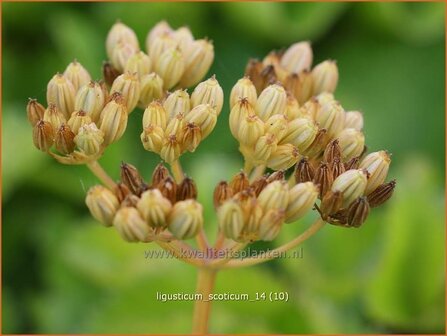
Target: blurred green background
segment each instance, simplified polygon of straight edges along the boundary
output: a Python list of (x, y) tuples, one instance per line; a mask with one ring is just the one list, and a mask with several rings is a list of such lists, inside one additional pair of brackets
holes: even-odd
[[(222, 272), (217, 279), (217, 292), (249, 293), (288, 290), (291, 299), (286, 303), (216, 302), (213, 307), (210, 331), (222, 333), (444, 333), (445, 299), (444, 142), (445, 70), (444, 3), (438, 3), (129, 3), (3, 3), (3, 103), (2, 140), (3, 161), (2, 290), (3, 333), (187, 333), (191, 329), (192, 302), (157, 302), (155, 292), (194, 292), (196, 270), (175, 260), (145, 260), (144, 251), (154, 246), (123, 243), (113, 230), (106, 230), (91, 219), (84, 204), (85, 190), (98, 182), (84, 167), (62, 166), (33, 147), (25, 110), (28, 96), (44, 102), (46, 85), (51, 76), (76, 57), (98, 80), (105, 55), (104, 42), (108, 29), (118, 18), (135, 29), (142, 44), (149, 28), (164, 18), (174, 27), (188, 24), (196, 37), (208, 36), (214, 41), (216, 58), (210, 74), (215, 73), (226, 94), (242, 74), (248, 57), (262, 57), (271, 49), (284, 47), (298, 40), (311, 40), (316, 62), (329, 58), (337, 60), (340, 71), (340, 82), (336, 95), (346, 109), (357, 109), (364, 112), (366, 138), (370, 150), (386, 149), (394, 154), (390, 176), (398, 179), (398, 186), (393, 200), (373, 213), (362, 229), (352, 230), (329, 226), (303, 245), (304, 259), (275, 261), (264, 265)], [(208, 230), (213, 232), (212, 187), (221, 179), (228, 178), (242, 166), (242, 160), (227, 127), (228, 108), (226, 104), (214, 133), (194, 153), (183, 156), (185, 171), (198, 181), (200, 198), (207, 210)], [(114, 178), (118, 178), (120, 160), (134, 163), (147, 178), (160, 158), (143, 150), (139, 140), (142, 111), (137, 109), (131, 116), (126, 134), (120, 142), (110, 147), (101, 162)], [(290, 239), (306, 228), (304, 223), (284, 228), (278, 243)]]

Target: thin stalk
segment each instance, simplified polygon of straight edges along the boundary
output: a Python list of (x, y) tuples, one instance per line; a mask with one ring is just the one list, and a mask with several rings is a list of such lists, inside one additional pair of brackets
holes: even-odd
[(258, 264), (272, 260), (278, 257), (283, 253), (287, 251), (296, 247), (308, 239), (320, 230), (326, 223), (320, 218), (319, 218), (305, 231), (300, 235), (291, 241), (271, 251), (267, 254), (261, 256), (238, 260), (235, 259), (230, 261), (222, 267), (225, 268), (232, 268), (249, 266)]
[(249, 176), (250, 176), (250, 182), (252, 182), (256, 180), (258, 178), (263, 175), (266, 167), (264, 166), (266, 165), (259, 165), (253, 170)]
[(225, 250), (225, 253), (223, 258), (219, 258), (212, 261), (209, 265), (209, 267), (216, 268), (220, 268), (221, 266), (226, 264), (237, 259), (233, 259), (234, 255), (238, 252), (245, 248), (248, 245), (245, 243), (237, 243)]
[(225, 237), (222, 231), (220, 230), (219, 230), (216, 241), (214, 247), (214, 249), (219, 250), (224, 246), (225, 242)]
[(179, 160), (177, 160), (172, 163), (171, 164), (171, 169), (176, 183), (180, 183), (183, 181), (184, 177), (184, 173), (180, 164)]
[(217, 271), (212, 269), (206, 268), (199, 268), (198, 275), (196, 291), (197, 294), (201, 294), (201, 299), (195, 301), (193, 321), (193, 329), (192, 334), (198, 334), (203, 335), (208, 333), (208, 327), (212, 301), (209, 300), (209, 295), (213, 292)]
[(156, 242), (160, 247), (166, 251), (171, 253), (179, 260), (184, 262), (195, 266), (198, 267), (202, 266), (202, 263), (198, 259), (186, 257), (182, 255), (182, 253), (177, 246), (172, 245), (172, 243), (168, 243), (160, 241), (156, 241)]
[(86, 164), (86, 165), (97, 178), (107, 187), (112, 190), (116, 187), (116, 183), (113, 180), (102, 167), (99, 163), (99, 162), (95, 160)]

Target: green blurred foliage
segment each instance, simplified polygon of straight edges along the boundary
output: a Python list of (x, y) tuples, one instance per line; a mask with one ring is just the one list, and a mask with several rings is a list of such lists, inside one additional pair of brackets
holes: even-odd
[[(215, 302), (210, 330), (226, 333), (444, 333), (445, 233), (444, 163), (445, 47), (444, 39), (445, 7), (442, 3), (63, 3), (3, 3), (3, 93), (2, 147), (3, 193), (2, 253), (3, 257), (3, 333), (185, 333), (191, 329), (192, 302), (163, 303), (155, 300), (156, 292), (194, 292), (195, 269), (174, 260), (146, 260), (143, 253), (153, 245), (125, 244), (113, 230), (106, 230), (91, 219), (83, 203), (86, 189), (98, 182), (84, 167), (62, 166), (32, 148), (31, 129), (25, 118), (25, 104), (29, 95), (44, 101), (47, 80), (75, 57), (98, 79), (101, 63), (105, 59), (104, 40), (110, 26), (117, 18), (134, 28), (142, 43), (149, 28), (159, 20), (166, 19), (174, 26), (189, 25), (196, 37), (208, 36), (215, 42), (216, 59), (210, 73), (216, 74), (226, 94), (242, 73), (248, 57), (262, 57), (269, 51), (303, 39), (313, 41), (316, 63), (327, 58), (336, 59), (340, 70), (340, 82), (336, 95), (346, 109), (359, 109), (365, 113), (367, 146), (372, 150), (384, 148), (394, 153), (391, 175), (399, 180), (395, 196), (385, 207), (375, 210), (362, 229), (352, 230), (329, 226), (303, 245), (304, 259), (277, 260), (261, 266), (221, 272), (217, 280), (217, 292), (249, 293), (288, 290), (291, 299), (287, 303)], [(207, 230), (210, 235), (216, 231), (211, 200), (213, 185), (222, 179), (227, 179), (241, 167), (242, 161), (227, 127), (228, 108), (226, 104), (214, 133), (192, 154), (185, 155), (183, 162), (186, 172), (197, 180), (200, 200), (206, 209)], [(120, 142), (110, 147), (101, 162), (114, 178), (118, 178), (120, 160), (134, 163), (147, 178), (160, 158), (144, 151), (139, 141), (142, 110), (136, 110), (131, 116), (126, 134)], [(302, 223), (285, 227), (279, 240), (286, 241), (300, 233), (312, 218), (306, 218)]]

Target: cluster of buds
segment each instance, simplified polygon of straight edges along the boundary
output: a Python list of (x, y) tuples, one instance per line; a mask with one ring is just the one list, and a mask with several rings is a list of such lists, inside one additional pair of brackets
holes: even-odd
[(95, 160), (100, 157), (106, 147), (122, 137), (127, 125), (128, 114), (133, 110), (135, 101), (135, 93), (138, 89), (138, 83), (133, 76), (123, 75), (116, 78), (110, 91), (106, 87), (102, 81), (98, 82), (93, 81), (87, 70), (79, 62), (75, 61), (68, 65), (64, 73), (58, 73), (52, 77), (47, 86), (47, 109), (35, 99), (30, 99), (27, 106), (28, 119), (33, 127), (33, 140), (35, 145), (39, 150), (47, 152), (63, 164), (83, 164)]
[(110, 30), (106, 42), (106, 49), (109, 60), (103, 67), (103, 72), (106, 82), (110, 85), (119, 74), (127, 73), (136, 75), (140, 83), (137, 101), (140, 107), (144, 108), (155, 99), (161, 99), (166, 95), (166, 91), (175, 88), (186, 88), (197, 84), (207, 73), (214, 59), (214, 49), (212, 43), (205, 39), (195, 40), (189, 28), (184, 27), (174, 30), (164, 21), (155, 25), (149, 32), (146, 38), (146, 53), (141, 51), (137, 36), (133, 30), (121, 22), (115, 23)]
[(213, 77), (199, 84), (190, 96), (186, 90), (177, 90), (170, 94), (162, 101), (156, 100), (150, 103), (144, 111), (143, 120), (143, 131), (141, 135), (141, 140), (145, 149), (159, 154), (163, 160), (170, 164), (174, 162), (186, 151), (193, 152), (203, 139), (204, 139), (211, 133), (215, 126), (223, 105), (223, 91), (214, 75)]
[(319, 94), (325, 92), (331, 93), (335, 91), (338, 80), (338, 69), (335, 61), (327, 60), (317, 65), (312, 70), (313, 55), (312, 48), (308, 42), (299, 42), (294, 44), (284, 51), (272, 51), (261, 61), (254, 59), (249, 60), (245, 71), (246, 75), (250, 77), (255, 85), (258, 94), (269, 85), (278, 81), (282, 83), (287, 90), (297, 99), (300, 104), (304, 103), (311, 97)]
[(226, 238), (241, 242), (251, 242), (259, 240), (272, 241), (279, 233), (283, 223), (292, 223), (305, 215), (313, 206), (319, 194), (319, 188), (311, 181), (299, 183), (290, 188), (286, 180), (284, 171), (278, 171), (271, 174), (265, 174), (251, 183), (244, 172), (235, 175), (229, 183), (222, 181), (216, 187), (214, 193), (214, 204), (217, 210), (220, 230)]
[(154, 170), (150, 184), (145, 182), (136, 168), (130, 164), (122, 163), (121, 168), (121, 181), (117, 183), (115, 189), (111, 190), (99, 185), (90, 188), (87, 194), (86, 203), (93, 217), (107, 227), (114, 226), (123, 239), (130, 242), (149, 242), (153, 240), (189, 239), (197, 235), (203, 224), (203, 212), (202, 205), (196, 201), (197, 191), (195, 182), (186, 176), (180, 184), (176, 184), (166, 167), (160, 164)]

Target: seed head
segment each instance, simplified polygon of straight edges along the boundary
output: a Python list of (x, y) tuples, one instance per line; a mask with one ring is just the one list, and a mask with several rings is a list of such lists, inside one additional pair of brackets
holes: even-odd
[(283, 223), (286, 216), (284, 210), (278, 209), (269, 209), (262, 217), (259, 224), (259, 231), (258, 235), (260, 240), (267, 241), (271, 241), (275, 239), (278, 235), (281, 229)]
[(220, 181), (216, 186), (214, 190), (213, 196), (213, 200), (214, 206), (216, 209), (220, 207), (226, 200), (230, 199), (233, 195), (233, 191), (226, 181)]
[(368, 201), (371, 208), (377, 207), (381, 205), (387, 201), (389, 199), (390, 199), (393, 194), (396, 185), (396, 181), (392, 179), (392, 181), (383, 184), (376, 188), (373, 192), (368, 195)]
[(181, 153), (181, 148), (179, 143), (175, 135), (170, 135), (165, 141), (162, 146), (160, 151), (160, 155), (163, 160), (170, 164), (177, 160), (180, 157)]
[(346, 170), (344, 165), (340, 159), (339, 158), (335, 158), (330, 166), (331, 171), (334, 179), (338, 177), (339, 175), (343, 174)]
[(355, 200), (349, 207), (347, 214), (347, 222), (348, 226), (353, 227), (360, 227), (365, 221), (368, 216), (370, 208), (367, 198), (364, 196), (365, 197), (360, 197)]
[(324, 196), (322, 199), (320, 206), (320, 210), (322, 214), (323, 220), (329, 218), (327, 217), (336, 213), (342, 208), (343, 204), (343, 193), (339, 191), (333, 191), (329, 190)]
[(160, 153), (164, 143), (165, 143), (165, 138), (163, 129), (159, 126), (153, 125), (144, 128), (143, 132), (141, 134), (140, 138), (145, 149), (146, 150), (151, 151), (156, 153)]
[(237, 138), (241, 144), (245, 145), (250, 146), (254, 145), (264, 133), (264, 123), (257, 115), (253, 114), (245, 118), (241, 118), (238, 130)]
[(112, 96), (112, 99), (109, 101), (101, 112), (99, 120), (99, 128), (104, 134), (104, 145), (108, 145), (120, 139), (124, 133), (127, 126), (128, 115), (126, 106), (123, 98), (119, 92), (115, 92)]
[(265, 132), (268, 133), (272, 134), (280, 141), (281, 141), (288, 131), (288, 122), (287, 117), (283, 114), (275, 114), (270, 117), (270, 119), (269, 117), (265, 123)]
[(75, 89), (72, 83), (63, 75), (58, 73), (50, 80), (47, 86), (47, 102), (49, 106), (51, 103), (56, 105), (58, 111), (60, 111), (65, 118), (69, 118), (74, 109)]
[(152, 101), (147, 107), (144, 111), (142, 123), (143, 124), (143, 128), (149, 127), (151, 125), (155, 125), (160, 127), (164, 129), (166, 128), (167, 120), (167, 112), (159, 101)]
[(144, 183), (143, 179), (141, 175), (136, 167), (130, 164), (123, 162), (121, 164), (121, 180), (129, 189), (133, 194), (137, 195), (141, 195), (142, 190), (142, 186)]
[(190, 45), (189, 50), (185, 58), (185, 63), (184, 72), (181, 77), (179, 85), (182, 87), (189, 87), (194, 85), (198, 83), (206, 74), (211, 66), (214, 59), (214, 49), (213, 44), (209, 41), (205, 39), (201, 39), (193, 41)]
[(177, 197), (177, 192), (178, 188), (173, 178), (169, 175), (162, 181), (157, 186), (163, 196), (169, 200), (172, 204), (176, 203)]
[(91, 81), (90, 82), (80, 87), (80, 88), (76, 95), (75, 99), (75, 103), (74, 107), (75, 111), (84, 111), (94, 122), (98, 121), (101, 112), (104, 106), (105, 100), (104, 93), (99, 83)]
[(313, 92), (313, 78), (311, 72), (307, 70), (305, 70), (299, 74), (295, 73), (292, 73), (287, 76), (284, 82), (285, 87), (297, 100), (300, 104), (304, 104), (312, 96)]
[(244, 77), (239, 80), (233, 87), (230, 94), (230, 106), (231, 110), (236, 104), (238, 104), (239, 100), (245, 98), (252, 106), (256, 106), (257, 96), (256, 89), (249, 77)]
[(277, 146), (276, 150), (272, 152), (267, 162), (267, 167), (268, 167), (274, 170), (287, 169), (293, 166), (300, 158), (299, 152), (297, 148), (291, 144), (283, 144)]
[(255, 115), (255, 111), (253, 107), (246, 98), (241, 98), (233, 107), (230, 112), (229, 121), (230, 130), (233, 136), (238, 140), (239, 134), (239, 128), (242, 121), (246, 118), (251, 115)]
[(105, 83), (110, 87), (113, 83), (116, 78), (121, 74), (120, 71), (119, 71), (113, 67), (113, 65), (109, 62), (104, 62), (102, 68), (102, 72)]
[(114, 217), (119, 207), (119, 203), (117, 197), (108, 189), (100, 185), (97, 185), (89, 189), (86, 198), (86, 204), (92, 216), (102, 224), (108, 227), (112, 225)]
[(132, 46), (134, 50), (139, 50), (139, 46), (138, 39), (134, 31), (122, 22), (116, 22), (109, 31), (106, 41), (106, 48), (109, 59), (112, 59), (114, 49), (116, 48), (119, 43), (126, 43)]
[(280, 142), (282, 144), (289, 143), (297, 147), (300, 152), (304, 152), (311, 146), (315, 139), (318, 133), (318, 128), (316, 124), (312, 120), (305, 118), (299, 118), (289, 122), (287, 131), (284, 137)]
[(327, 145), (323, 154), (323, 160), (331, 165), (334, 161), (336, 159), (341, 159), (341, 152), (342, 152), (340, 147), (339, 140), (337, 139), (332, 139), (334, 140), (330, 141), (328, 145)]
[(315, 173), (314, 169), (309, 163), (307, 158), (303, 157), (296, 165), (294, 173), (295, 182), (298, 183), (313, 181)]
[(90, 117), (84, 111), (80, 110), (81, 111), (73, 112), (73, 113), (67, 123), (67, 124), (73, 132), (73, 133), (77, 134), (80, 128), (85, 125), (92, 123), (92, 121)]
[(320, 194), (320, 198), (324, 198), (323, 197), (329, 189), (330, 190), (332, 184), (334, 180), (333, 177), (332, 172), (328, 164), (324, 162), (322, 162), (316, 170), (313, 182), (318, 186), (319, 186)]
[(231, 239), (238, 241), (240, 238), (245, 224), (244, 219), (244, 215), (241, 207), (237, 201), (230, 199), (222, 204), (218, 209), (217, 215), (220, 229), (223, 233), (226, 238)]
[(217, 121), (217, 113), (215, 109), (208, 104), (202, 104), (193, 108), (185, 117), (185, 123), (193, 123), (199, 127), (201, 131), (202, 140), (204, 139), (211, 133), (215, 126)]
[(261, 73), (263, 69), (264, 68), (263, 63), (256, 59), (250, 59), (247, 64), (246, 68), (245, 69), (245, 76), (251, 80), (254, 85), (256, 89), (257, 93), (259, 93), (265, 88), (263, 78), (262, 80)]
[(124, 99), (128, 114), (130, 114), (134, 109), (136, 107), (139, 100), (140, 90), (140, 83), (136, 74), (126, 72), (116, 78), (112, 85), (111, 90), (112, 93), (117, 92), (121, 93)]
[(198, 195), (197, 187), (193, 179), (187, 177), (186, 176), (178, 186), (177, 191), (177, 201), (181, 201), (189, 199), (197, 199), (197, 193)]
[(339, 133), (341, 132), (344, 126), (345, 118), (345, 112), (339, 103), (335, 101), (329, 101), (329, 102), (322, 104), (320, 108), (316, 111), (315, 120), (319, 125), (319, 127), (327, 129), (327, 134), (329, 138), (335, 137)]
[(167, 113), (169, 119), (174, 118), (179, 115), (185, 115), (191, 110), (191, 105), (190, 98), (186, 90), (178, 90), (168, 95), (168, 96), (163, 104), (163, 106)]
[(257, 198), (258, 195), (259, 197), (260, 192), (266, 187), (269, 182), (268, 181), (268, 177), (265, 175), (263, 175), (255, 180), (250, 186)]
[(87, 124), (79, 128), (78, 132), (74, 139), (75, 142), (78, 148), (88, 156), (93, 156), (99, 153), (103, 147), (104, 137), (104, 133), (100, 130), (97, 127), (94, 123), (90, 123), (92, 124)]
[(161, 21), (155, 25), (148, 33), (147, 37), (146, 38), (146, 46), (147, 50), (150, 50), (154, 43), (155, 39), (161, 36), (172, 35), (173, 31), (172, 29), (166, 21)]
[(286, 106), (285, 115), (289, 121), (291, 121), (299, 117), (300, 117), (301, 113), (298, 101), (297, 100), (288, 90), (287, 92), (287, 99)]
[(236, 194), (249, 187), (249, 181), (248, 177), (244, 171), (241, 171), (233, 177), (229, 184), (229, 186), (233, 192), (233, 194)]
[(266, 164), (272, 153), (276, 151), (277, 147), (277, 138), (272, 134), (267, 134), (260, 137), (256, 143), (253, 154), (253, 164)]
[(283, 68), (289, 72), (295, 73), (299, 73), (305, 70), (309, 70), (312, 64), (313, 58), (312, 48), (308, 42), (299, 42), (290, 46), (286, 51), (282, 57), (280, 63)]
[(363, 117), (362, 113), (357, 111), (350, 111), (345, 113), (345, 123), (344, 128), (352, 128), (357, 130), (360, 131), (363, 129), (363, 123), (364, 125)]
[(152, 62), (149, 56), (142, 51), (139, 51), (130, 57), (125, 65), (124, 69), (124, 73), (132, 73), (132, 74), (136, 73), (139, 79), (140, 79), (145, 75), (151, 74)]
[(59, 128), (56, 133), (55, 140), (55, 144), (56, 148), (60, 153), (65, 154), (69, 154), (73, 152), (76, 146), (75, 141), (74, 143), (75, 134), (71, 131), (70, 127), (64, 124), (62, 124)]
[(182, 151), (187, 150), (193, 153), (200, 143), (202, 139), (202, 135), (201, 130), (195, 123), (186, 123), (183, 127), (180, 133), (180, 140)]
[(170, 176), (170, 174), (167, 168), (161, 163), (159, 163), (154, 170), (152, 176), (151, 183), (152, 181), (152, 186), (156, 188), (162, 181), (169, 176)]
[(286, 210), (289, 199), (289, 195), (287, 183), (282, 181), (274, 181), (266, 186), (261, 192), (258, 197), (258, 202), (261, 207), (266, 211), (271, 208), (281, 209)]
[(160, 76), (163, 79), (164, 89), (170, 89), (176, 85), (179, 81), (183, 74), (185, 69), (185, 63), (181, 53), (175, 46), (164, 51), (159, 57), (154, 59), (155, 61), (154, 69)]
[(343, 160), (348, 161), (353, 158), (361, 155), (364, 149), (365, 145), (365, 138), (362, 132), (352, 128), (346, 128), (338, 134), (338, 137), (340, 145)]

